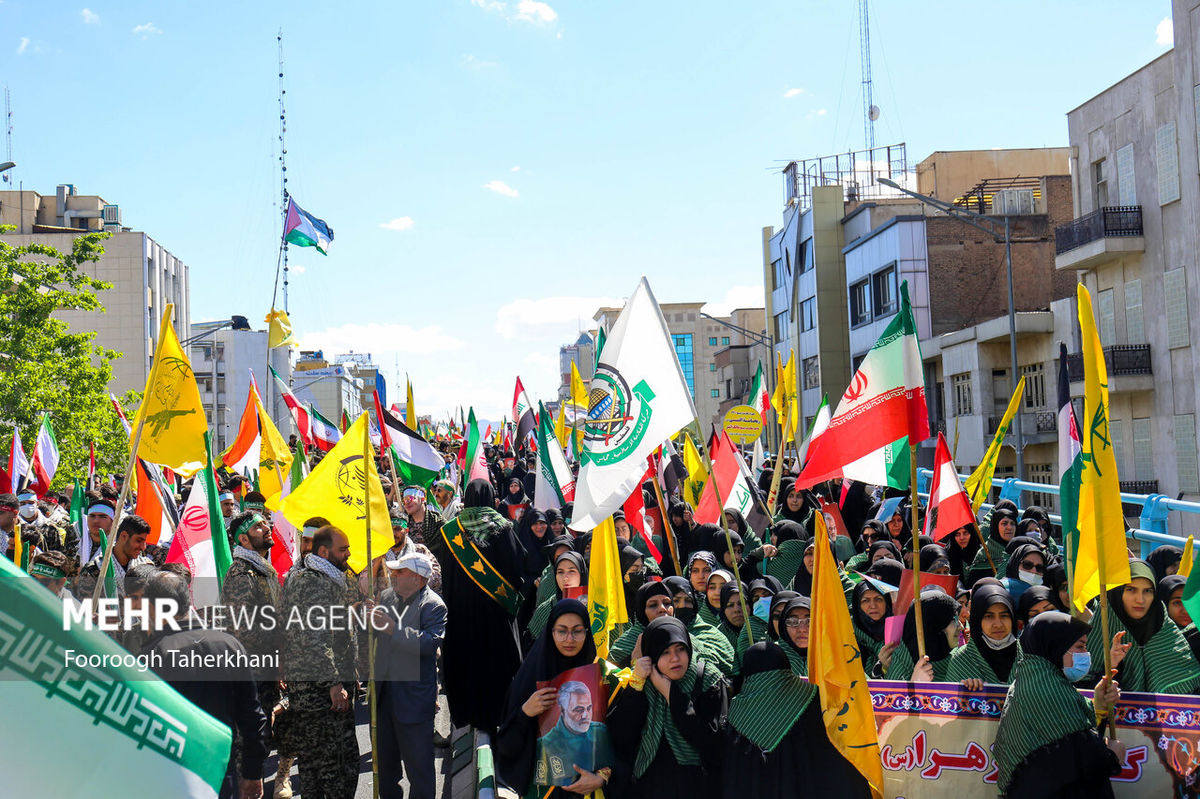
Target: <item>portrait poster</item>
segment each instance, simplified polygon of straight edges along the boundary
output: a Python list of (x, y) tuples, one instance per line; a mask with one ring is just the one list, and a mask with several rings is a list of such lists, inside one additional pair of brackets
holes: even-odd
[(534, 781), (537, 785), (562, 787), (574, 782), (580, 777), (574, 766), (592, 773), (603, 767), (611, 767), (615, 760), (605, 720), (608, 697), (607, 685), (602, 681), (599, 663), (593, 663), (563, 672), (550, 681), (537, 683), (538, 690), (548, 687), (558, 688), (557, 699), (550, 709), (539, 715)]

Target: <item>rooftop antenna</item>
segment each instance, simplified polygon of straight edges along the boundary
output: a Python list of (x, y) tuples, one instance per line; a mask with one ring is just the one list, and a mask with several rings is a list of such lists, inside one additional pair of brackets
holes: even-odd
[(864, 135), (865, 145), (868, 150), (873, 150), (875, 146), (875, 133), (874, 124), (880, 114), (880, 110), (873, 102), (872, 78), (870, 44), (868, 0), (858, 0), (860, 36), (860, 53), (863, 95), (864, 123)]
[[(281, 181), (282, 230), (286, 229), (288, 202), (286, 155), (286, 121), (285, 100), (286, 90), (284, 84), (284, 59), (282, 33), (281, 28), (277, 34), (278, 50), (279, 110), (279, 157)], [(288, 298), (288, 279), (289, 275), (288, 262), (288, 245), (281, 232), (283, 283), (283, 297), (284, 311), (290, 313)]]
[[(6, 84), (4, 92), (5, 102), (6, 155), (3, 161), (12, 162), (12, 139), (13, 131), (10, 90)], [(11, 183), (14, 170), (10, 169), (1, 174), (0, 177), (4, 183)]]

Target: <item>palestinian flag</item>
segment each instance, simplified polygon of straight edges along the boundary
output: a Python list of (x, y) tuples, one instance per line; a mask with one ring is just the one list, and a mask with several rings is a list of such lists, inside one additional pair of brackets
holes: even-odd
[(320, 414), (311, 404), (308, 409), (313, 443), (321, 452), (326, 453), (330, 451), (341, 438), (342, 433), (335, 425)]
[(405, 485), (430, 486), (446, 464), (436, 449), (398, 418), (382, 408), (377, 392), (374, 398), (376, 412), (380, 422), (379, 428), (383, 446), (388, 447), (394, 466)]
[(1058, 401), (1058, 438), (1059, 454), (1061, 531), (1066, 547), (1066, 567), (1069, 580), (1073, 580), (1073, 571), (1079, 543), (1078, 528), (1078, 514), (1080, 483), (1083, 466), (1081, 439), (1071, 400), (1069, 372), (1067, 366), (1068, 355), (1066, 345), (1060, 342), (1060, 352), (1057, 387)]
[(138, 488), (135, 513), (142, 518), (150, 525), (151, 531), (146, 538), (146, 544), (168, 544), (179, 521), (173, 494), (166, 485), (158, 468), (139, 458), (135, 464)]
[(907, 487), (909, 482), (909, 442), (918, 443), (929, 437), (929, 429), (922, 362), (906, 280), (900, 286), (901, 308), (863, 360), (844, 394), (828, 427), (811, 446), (806, 464), (796, 482), (797, 487), (806, 488), (827, 480), (840, 477), (876, 485)]
[(293, 199), (289, 196), (284, 228), (284, 242), (306, 247), (310, 246), (316, 248), (318, 252), (327, 255), (327, 250), (334, 237), (334, 232), (326, 222), (304, 211)]
[(759, 361), (756, 373), (751, 386), (749, 394), (748, 404), (759, 412), (765, 425), (767, 414), (771, 407), (770, 396), (767, 391), (763, 367)]
[(287, 384), (273, 368), (268, 366), (277, 384), (281, 396), (291, 415), (299, 436), (307, 448), (314, 446), (311, 429), (311, 424), (308, 410), (304, 406), (292, 392)]
[[(10, 610), (5, 623), (11, 642), (0, 651), (0, 705), (10, 722), (0, 726), (0, 744), (7, 761), (3, 792), (4, 796), (42, 797), (123, 796), (131, 794), (131, 775), (136, 774), (137, 793), (147, 796), (216, 799), (224, 777), (231, 746), (231, 730), (198, 708), (150, 671), (138, 671), (134, 665), (120, 665), (128, 653), (102, 632), (84, 629), (82, 624), (64, 624), (62, 601), (0, 557), (0, 607)], [(68, 650), (83, 661), (90, 658), (104, 665), (64, 666)], [(104, 766), (82, 753), (101, 753), (122, 767)]]

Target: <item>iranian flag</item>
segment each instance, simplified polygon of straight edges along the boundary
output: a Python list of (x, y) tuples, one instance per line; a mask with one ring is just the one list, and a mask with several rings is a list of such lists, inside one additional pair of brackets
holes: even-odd
[(908, 443), (925, 441), (929, 434), (921, 355), (906, 280), (900, 285), (901, 308), (867, 354), (844, 394), (828, 427), (810, 447), (806, 464), (796, 482), (797, 488), (806, 488), (830, 479), (841, 478), (877, 485), (907, 488), (909, 481)]
[(231, 563), (231, 552), (221, 511), (211, 459), (210, 433), (205, 432), (205, 445), (208, 452), (204, 468), (197, 473), (165, 561), (185, 564), (193, 575), (190, 589), (193, 606), (198, 608), (219, 604), (221, 586)]
[(377, 391), (374, 397), (376, 413), (380, 422), (379, 426), (382, 445), (387, 447), (390, 452), (394, 466), (405, 485), (429, 486), (437, 477), (445, 463), (438, 451), (398, 418), (382, 408)]
[(341, 438), (342, 433), (335, 425), (320, 414), (312, 404), (308, 409), (313, 445), (323, 453), (329, 453)]
[(805, 463), (813, 442), (829, 427), (831, 420), (831, 413), (829, 408), (827, 395), (823, 395), (821, 403), (810, 425), (803, 443), (799, 446), (797, 469)]
[(269, 366), (270, 371), (276, 382), (281, 396), (291, 415), (299, 436), (307, 448), (314, 446), (309, 412), (294, 394), (286, 383), (273, 368)]
[(54, 432), (51, 426), (48, 414), (44, 413), (41, 422), (34, 449), (32, 464), (32, 472), (34, 479), (29, 488), (40, 497), (48, 491), (57, 469), (60, 460), (59, 449)]
[[(5, 608), (6, 640), (12, 641), (0, 651), (0, 705), (10, 722), (0, 726), (0, 745), (10, 766), (4, 770), (4, 796), (51, 796), (66, 799), (96, 796), (127, 796), (131, 791), (130, 775), (136, 774), (137, 793), (147, 796), (215, 799), (222, 784), (231, 750), (231, 730), (193, 704), (160, 678), (122, 660), (130, 655), (104, 633), (73, 623), (64, 626), (63, 602), (7, 560), (0, 557), (0, 608)], [(104, 752), (103, 763), (80, 754)], [(93, 661), (86, 668), (71, 664)]]
[(470, 407), (467, 423), (467, 437), (463, 444), (463, 465), (462, 472), (464, 489), (466, 483), (475, 479), (489, 480), (489, 473), (485, 458), (478, 424), (474, 414), (473, 407)]
[(961, 485), (955, 465), (943, 434), (938, 432), (933, 474), (925, 523), (925, 534), (940, 542), (962, 527), (976, 523), (969, 497)]
[(538, 455), (534, 502), (534, 508), (538, 510), (559, 509), (574, 499), (575, 483), (563, 451), (557, 440), (554, 429), (554, 425), (543, 405), (539, 402)]
[(533, 409), (519, 376), (518, 375), (515, 385), (512, 412), (516, 427), (515, 447), (520, 447), (525, 443), (527, 436), (536, 429), (536, 421)]
[(8, 474), (10, 478), (10, 486), (8, 490), (12, 493), (17, 493), (26, 481), (30, 472), (30, 464), (24, 451), (18, 428), (14, 426), (8, 463)]
[(1062, 521), (1061, 527), (1066, 546), (1066, 565), (1068, 577), (1072, 579), (1079, 542), (1078, 521), (1080, 482), (1083, 469), (1083, 461), (1081, 439), (1071, 400), (1069, 371), (1067, 367), (1068, 355), (1066, 345), (1060, 342), (1060, 355), (1057, 385), (1058, 413), (1058, 455), (1060, 479), (1060, 509)]
[(767, 391), (763, 367), (760, 360), (750, 390), (748, 404), (759, 412), (764, 424), (766, 423), (767, 413), (771, 407), (770, 395)]

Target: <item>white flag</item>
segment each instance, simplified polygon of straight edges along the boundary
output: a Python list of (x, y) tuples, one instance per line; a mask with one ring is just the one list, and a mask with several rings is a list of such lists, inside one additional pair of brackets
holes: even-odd
[(674, 346), (658, 305), (644, 276), (609, 332), (591, 384), (580, 470), (577, 480), (572, 529), (590, 530), (618, 509), (641, 482), (649, 453), (696, 418), (694, 407)]

